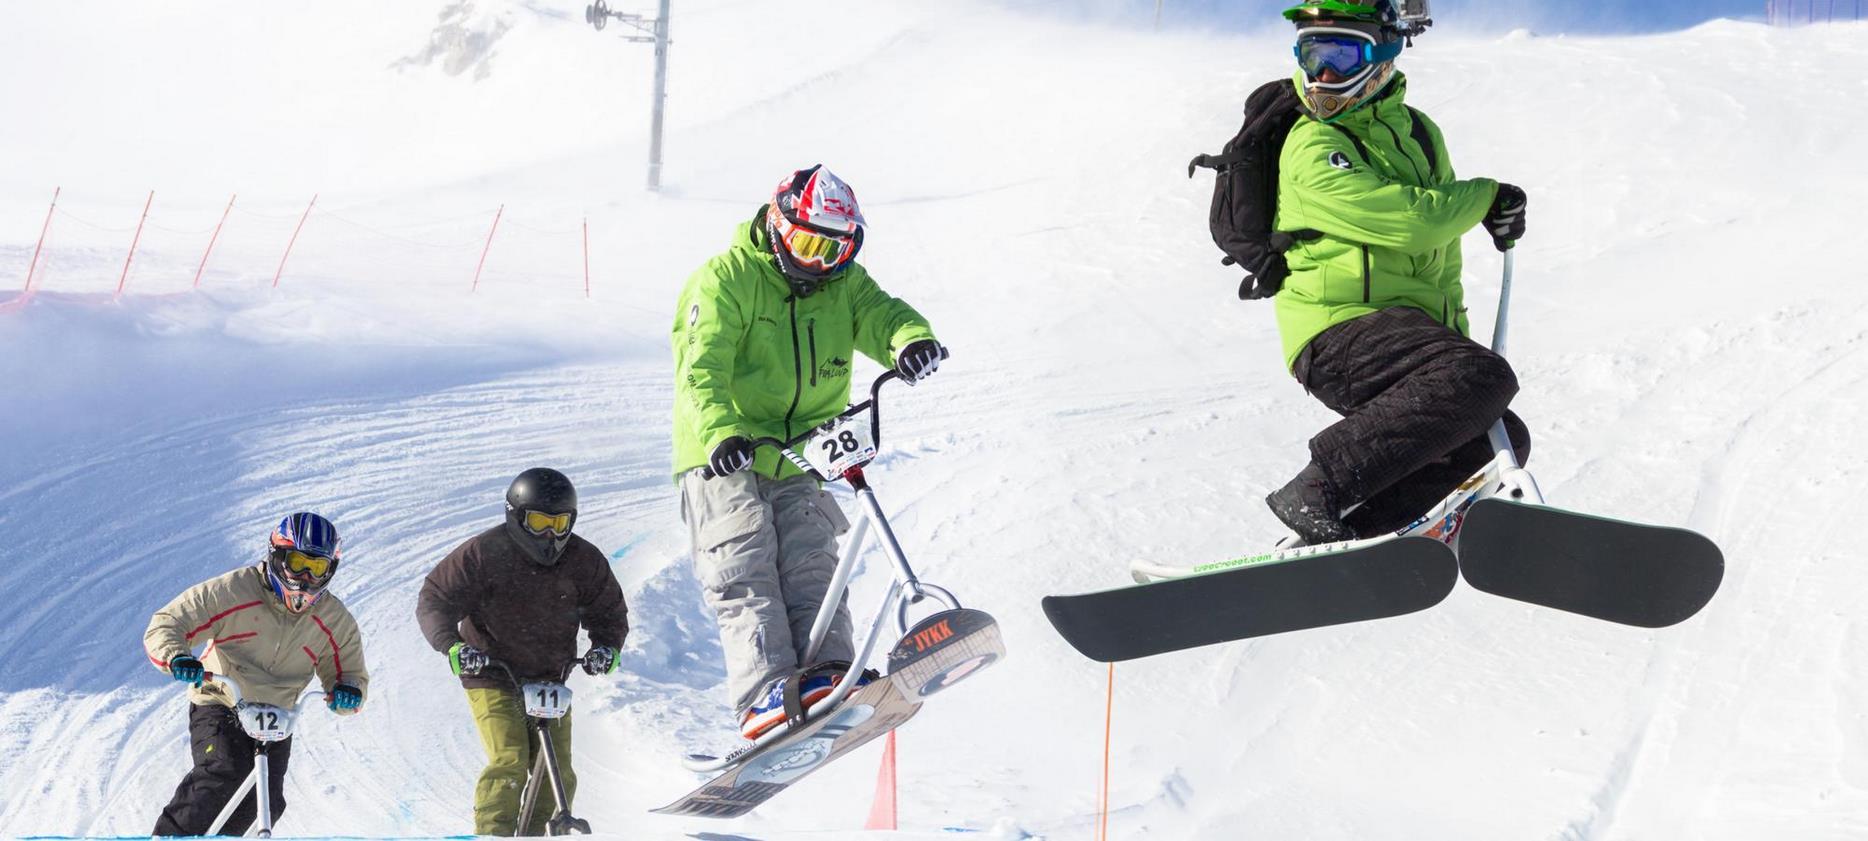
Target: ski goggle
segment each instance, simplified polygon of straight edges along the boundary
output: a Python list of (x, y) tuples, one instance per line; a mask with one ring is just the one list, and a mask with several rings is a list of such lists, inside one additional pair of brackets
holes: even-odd
[(794, 263), (803, 268), (814, 271), (827, 273), (840, 267), (852, 259), (856, 250), (856, 240), (854, 236), (831, 235), (806, 228), (794, 224), (779, 232), (783, 244)]
[(308, 575), (316, 579), (324, 579), (332, 569), (331, 559), (294, 550), (288, 550), (283, 553), (283, 566), (293, 576)]
[(522, 522), (527, 530), (535, 534), (542, 535), (548, 533), (563, 535), (570, 531), (574, 513), (552, 514), (539, 511), (528, 510), (523, 512)]
[(1402, 44), (1397, 41), (1379, 45), (1363, 34), (1346, 30), (1312, 31), (1301, 33), (1294, 49), (1299, 64), (1308, 79), (1316, 80), (1326, 70), (1332, 70), (1346, 79), (1353, 77), (1372, 65), (1392, 60), (1400, 55)]

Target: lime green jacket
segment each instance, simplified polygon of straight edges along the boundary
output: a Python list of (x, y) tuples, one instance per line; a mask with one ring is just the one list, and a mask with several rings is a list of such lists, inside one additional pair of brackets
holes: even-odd
[[(935, 338), (927, 321), (909, 305), (883, 291), (860, 264), (855, 264), (806, 298), (795, 298), (767, 244), (763, 226), (748, 222), (738, 226), (733, 246), (692, 273), (683, 290), (671, 333), (675, 360), (674, 469), (676, 476), (705, 464), (713, 448), (729, 436), (790, 438), (826, 421), (847, 407), (850, 400), (853, 350), (893, 368), (896, 353), (911, 342)], [(759, 448), (753, 469), (776, 479), (800, 472), (770, 447)]]
[[(1327, 328), (1385, 308), (1404, 306), (1420, 309), (1463, 335), (1469, 335), (1461, 278), (1460, 236), (1481, 221), (1495, 197), (1498, 182), (1488, 179), (1456, 180), (1439, 127), (1404, 105), (1406, 78), (1397, 73), (1387, 93), (1327, 125), (1305, 115), (1293, 126), (1281, 150), (1276, 231), (1318, 230), (1324, 236), (1299, 243), (1286, 253), (1290, 273), (1274, 302), (1287, 368), (1307, 344)], [(1431, 159), (1412, 136), (1412, 119), (1421, 119), (1436, 149)], [(1353, 133), (1368, 153), (1366, 158), (1345, 133)], [(1293, 80), (1301, 87), (1301, 71)]]

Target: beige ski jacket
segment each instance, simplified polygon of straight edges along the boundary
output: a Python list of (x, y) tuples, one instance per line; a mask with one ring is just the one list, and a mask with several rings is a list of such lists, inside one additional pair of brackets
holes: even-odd
[[(246, 700), (290, 708), (315, 674), (328, 694), (337, 683), (351, 685), (367, 695), (368, 682), (359, 627), (334, 593), (326, 592), (306, 614), (291, 614), (271, 592), (261, 566), (240, 568), (189, 588), (153, 615), (144, 637), (145, 652), (156, 667), (167, 673), (170, 658), (197, 651), (206, 671), (233, 679)], [(219, 683), (208, 682), (190, 691), (191, 703), (232, 706), (233, 699)]]

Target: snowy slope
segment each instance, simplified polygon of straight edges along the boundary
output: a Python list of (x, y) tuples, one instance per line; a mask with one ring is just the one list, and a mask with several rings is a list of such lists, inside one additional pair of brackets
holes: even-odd
[[(698, 597), (667, 472), (668, 318), (678, 286), (790, 168), (823, 160), (857, 186), (874, 228), (864, 263), (931, 317), (956, 355), (933, 382), (889, 400), (890, 450), (871, 475), (919, 572), (1001, 619), (1013, 658), (931, 705), (900, 737), (904, 827), (1079, 838), (1093, 835), (1105, 672), (1058, 641), (1036, 609), (1041, 595), (1119, 584), (1128, 558), (1211, 559), (1270, 542), (1279, 531), (1258, 500), (1300, 465), (1305, 437), (1329, 419), (1280, 370), (1269, 308), (1231, 300), (1236, 281), (1205, 237), (1207, 179), (1186, 180), (1183, 161), (1229, 137), (1252, 84), (1287, 71), (1282, 39), (1120, 30), (977, 7), (884, 2), (823, 4), (807, 44), (775, 37), (799, 21), (779, 5), (715, 0), (677, 10), (665, 193), (641, 193), (648, 51), (589, 32), (576, 13), (527, 3), (477, 7), (453, 22), (501, 33), (481, 65), (396, 64), (432, 43), (434, 12), (352, 1), (246, 17), (227, 1), (169, 10), (126, 3), (12, 10), (1, 60), (0, 108), (56, 128), (1, 135), (0, 244), (0, 664), (0, 835), (144, 833), (186, 765), (182, 697), (137, 651), (147, 613), (188, 584), (250, 559), (279, 512), (309, 506), (334, 517), (351, 545), (338, 589), (363, 623), (375, 684), (364, 716), (308, 715), (295, 751), (284, 834), (463, 834), (480, 747), (442, 661), (418, 639), (412, 605), (421, 576), (454, 544), (495, 519), (505, 480), (533, 463), (563, 467), (584, 490), (580, 530), (615, 557), (637, 625), (614, 687), (577, 675), (579, 812), (602, 830), (638, 837), (859, 837), (878, 752), (869, 747), (736, 823), (685, 821), (644, 814), (692, 787), (676, 756), (728, 738), (716, 639)], [(1863, 26), (1786, 31), (1722, 22), (1638, 39), (1430, 35), (1404, 58), (1414, 100), (1445, 128), (1460, 172), (1509, 179), (1532, 193), (1511, 348), (1537, 447), (1531, 464), (1555, 505), (1701, 529), (1727, 550), (1726, 588), (1701, 617), (1659, 632), (1609, 626), (1461, 591), (1424, 615), (1169, 655), (1116, 670), (1112, 838), (1846, 838), (1868, 832), (1868, 679), (1854, 664), (1868, 634), (1856, 597), (1868, 576), (1844, 528), (1868, 497), (1868, 311), (1849, 244), (1868, 175), (1858, 164), (1868, 75)], [(1477, 236), (1466, 242), (1475, 324), (1490, 324), (1499, 261)], [(18, 297), (53, 188), (64, 187), (30, 299)], [(122, 298), (111, 301), (145, 194), (158, 193)], [(209, 230), (240, 193), (198, 292), (190, 288)], [(274, 291), (280, 253), (313, 192), (320, 196)], [(870, 605), (884, 582), (879, 561), (858, 578), (855, 606)], [(476, 293), (467, 291), (495, 212), (502, 218)], [(578, 247), (588, 218), (593, 280), (586, 300)]]

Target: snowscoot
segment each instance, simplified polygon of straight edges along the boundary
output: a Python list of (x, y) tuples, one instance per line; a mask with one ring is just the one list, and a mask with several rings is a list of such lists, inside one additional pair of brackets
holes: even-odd
[(565, 683), (571, 672), (582, 660), (574, 659), (562, 665), (557, 681), (522, 681), (505, 662), (490, 659), (485, 669), (502, 671), (518, 693), (539, 745), (521, 797), (517, 831), (522, 834), (532, 821), (542, 783), (548, 779), (552, 787), (556, 805), (554, 813), (546, 824), (546, 835), (592, 834), (589, 823), (570, 814), (555, 747), (549, 729), (552, 721), (568, 716), (572, 702), (572, 691)]
[[(863, 471), (881, 452), (880, 395), (883, 384), (901, 377), (889, 370), (874, 380), (867, 400), (853, 405), (827, 422), (788, 441), (763, 436), (753, 444), (772, 447), (803, 472), (825, 482), (846, 481), (861, 504), (862, 516), (855, 522), (811, 630), (804, 664), (815, 663), (839, 604), (844, 601), (865, 537), (872, 527), (894, 574), (870, 621), (855, 658), (845, 666), (829, 696), (758, 739), (723, 756), (690, 753), (682, 762), (688, 770), (716, 776), (682, 799), (653, 811), (660, 814), (728, 818), (745, 814), (806, 775), (860, 745), (896, 728), (918, 712), (925, 699), (1003, 658), (1005, 650), (996, 620), (984, 611), (964, 607), (950, 591), (919, 579), (910, 565)], [(887, 655), (887, 672), (859, 687), (858, 682), (892, 618), (900, 640)], [(910, 625), (909, 609), (924, 600), (944, 608)]]
[(322, 689), (307, 689), (299, 695), (291, 708), (243, 700), (238, 684), (229, 676), (203, 673), (202, 682), (220, 682), (235, 700), (233, 709), (243, 729), (255, 743), (253, 768), (204, 833), (209, 836), (217, 835), (250, 791), (257, 789), (255, 796), (257, 837), (271, 838), (273, 828), (270, 801), (269, 753), (271, 746), (290, 737), (295, 726), (298, 709), (307, 699), (326, 695)]
[[(1548, 507), (1534, 476), (1519, 463), (1502, 419), (1488, 430), (1495, 457), (1424, 515), (1392, 534), (1312, 546), (1283, 546), (1265, 553), (1191, 567), (1136, 560), (1128, 568), (1137, 586), (1043, 599), (1043, 609), (1059, 633), (1085, 656), (1109, 663), (1226, 641), (1401, 615), (1433, 607), (1447, 596), (1460, 578), (1482, 592), (1613, 622), (1647, 628), (1667, 627), (1691, 617), (1708, 603), (1722, 582), (1724, 556), (1712, 541), (1690, 530), (1609, 520)], [(1491, 349), (1504, 355), (1515, 254), (1507, 247)]]

